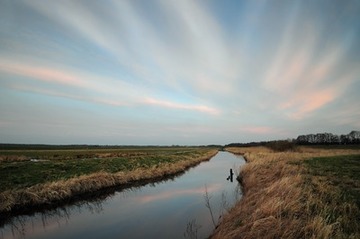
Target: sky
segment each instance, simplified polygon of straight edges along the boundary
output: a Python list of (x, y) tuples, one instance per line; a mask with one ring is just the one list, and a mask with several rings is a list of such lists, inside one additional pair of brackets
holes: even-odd
[(295, 138), (301, 134), (329, 132), (336, 134), (345, 134), (360, 128), (360, 0), (290, 0), (258, 0), (254, 1), (228, 0), (132, 0), (76, 1), (0, 0), (0, 143), (135, 145), (201, 145)]

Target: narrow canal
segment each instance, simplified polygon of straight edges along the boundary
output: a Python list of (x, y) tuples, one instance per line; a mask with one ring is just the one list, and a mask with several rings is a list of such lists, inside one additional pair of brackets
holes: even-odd
[(202, 163), (196, 167), (192, 168), (182, 175), (173, 179), (117, 192), (101, 200), (90, 201), (28, 216), (22, 216), (15, 218), (8, 224), (0, 228), (0, 238), (8, 239), (19, 238), (50, 238), (54, 239), (61, 238), (73, 239), (84, 238), (195, 238), (206, 238), (211, 234), (221, 217), (241, 196), (240, 186), (236, 180), (235, 174), (232, 183), (229, 177), (230, 168), (235, 172), (246, 162), (243, 158), (227, 152), (220, 152), (209, 161)]

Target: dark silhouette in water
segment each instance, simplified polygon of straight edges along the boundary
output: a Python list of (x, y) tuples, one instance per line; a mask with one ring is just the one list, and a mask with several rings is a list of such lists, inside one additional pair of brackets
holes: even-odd
[(231, 168), (230, 170), (230, 174), (227, 178), (227, 180), (230, 180), (230, 182), (233, 182), (233, 174), (234, 174)]

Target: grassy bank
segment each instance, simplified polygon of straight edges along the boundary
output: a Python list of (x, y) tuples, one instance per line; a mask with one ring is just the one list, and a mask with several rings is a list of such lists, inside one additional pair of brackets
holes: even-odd
[(216, 154), (217, 150), (212, 148), (181, 148), (177, 147), (155, 148), (144, 148), (118, 149), (44, 150), (0, 150), (0, 173), (0, 212), (7, 212), (27, 207), (37, 207), (43, 205), (55, 203), (72, 197), (110, 187), (125, 185), (144, 180), (160, 178), (178, 173), (205, 160), (209, 159)]
[(220, 225), (214, 233), (213, 238), (359, 238), (360, 234), (359, 225), (359, 206), (358, 202), (359, 194), (359, 150), (307, 148), (301, 147), (292, 152), (275, 152), (267, 148), (258, 147), (254, 148), (228, 148), (231, 152), (244, 154), (249, 162), (241, 168), (241, 180), (243, 184), (244, 196), (229, 213), (223, 219)]

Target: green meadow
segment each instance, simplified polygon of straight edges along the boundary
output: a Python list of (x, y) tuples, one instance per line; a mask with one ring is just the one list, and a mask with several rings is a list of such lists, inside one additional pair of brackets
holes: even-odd
[(18, 149), (4, 150), (0, 150), (0, 191), (24, 188), (39, 184), (81, 176), (99, 172), (115, 173), (121, 171), (125, 172), (140, 168), (160, 167), (162, 165), (175, 163), (184, 160), (196, 158), (209, 151), (209, 148), (191, 147), (132, 147), (130, 148), (112, 148), (86, 149), (82, 148), (78, 149), (74, 148), (70, 149), (26, 149), (22, 150)]

